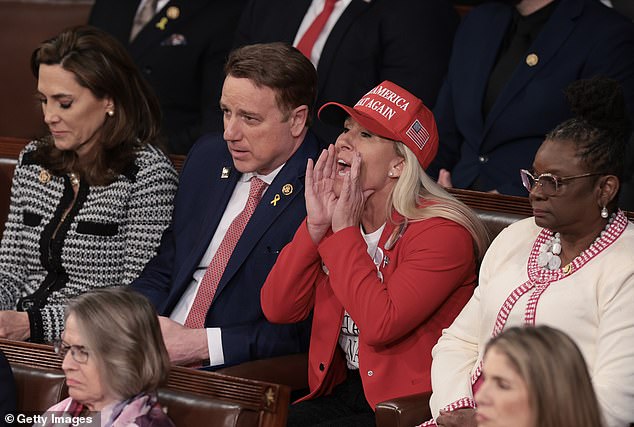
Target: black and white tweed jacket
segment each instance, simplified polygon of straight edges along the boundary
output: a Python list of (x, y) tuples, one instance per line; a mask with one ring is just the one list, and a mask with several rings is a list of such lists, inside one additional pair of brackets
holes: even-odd
[(75, 203), (64, 220), (63, 213), (73, 200), (73, 192), (69, 177), (52, 176), (33, 160), (32, 155), (36, 144), (32, 141), (21, 153), (12, 184), (10, 211), (0, 246), (0, 310), (23, 310), (28, 312), (31, 330), (31, 342), (49, 342), (59, 337), (63, 328), (65, 306), (70, 299), (93, 288), (128, 284), (139, 275), (146, 263), (155, 254), (163, 231), (170, 224), (174, 195), (177, 185), (177, 174), (168, 158), (159, 149), (149, 146), (140, 151), (134, 164), (114, 182), (106, 186), (90, 186), (83, 180), (80, 185)]

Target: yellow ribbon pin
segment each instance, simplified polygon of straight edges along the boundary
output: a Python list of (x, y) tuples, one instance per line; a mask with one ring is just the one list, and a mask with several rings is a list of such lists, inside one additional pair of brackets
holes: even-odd
[(165, 30), (165, 28), (168, 22), (168, 18), (166, 17), (162, 17), (159, 22), (157, 22), (155, 26), (157, 28), (161, 30)]
[(270, 203), (274, 206), (276, 206), (277, 202), (280, 201), (281, 198), (279, 194), (275, 194), (274, 198), (273, 199)]

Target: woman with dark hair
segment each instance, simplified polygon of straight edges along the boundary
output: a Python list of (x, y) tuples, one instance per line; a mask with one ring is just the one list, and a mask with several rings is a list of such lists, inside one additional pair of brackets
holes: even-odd
[(603, 425), (599, 406), (584, 358), (574, 341), (564, 333), (556, 329), (544, 325), (533, 327), (512, 327), (493, 338), (486, 346), (484, 354), (482, 372), (483, 383), (474, 397), (478, 406), (476, 417), (478, 427), (599, 427)]
[(174, 427), (158, 402), (156, 392), (157, 388), (166, 382), (170, 368), (169, 357), (163, 341), (157, 315), (151, 303), (144, 296), (125, 288), (110, 288), (90, 291), (72, 300), (66, 311), (65, 329), (60, 340), (55, 342), (55, 350), (62, 359), (62, 368), (65, 374), (69, 397), (50, 408), (49, 412), (59, 418), (74, 419), (81, 417), (100, 417), (83, 423), (55, 421), (52, 416), (45, 417), (44, 426), (68, 427), (85, 424), (104, 427), (133, 426)]
[(162, 233), (170, 222), (173, 197), (177, 183), (177, 175), (168, 158), (156, 146), (160, 123), (158, 102), (125, 50), (114, 38), (95, 28), (84, 26), (67, 30), (40, 45), (31, 56), (31, 68), (37, 80), (37, 94), (50, 134), (27, 145), (20, 156), (13, 179), (10, 209), (0, 249), (0, 311), (0, 337), (39, 342), (57, 339), (62, 329), (64, 308), (68, 300), (92, 288), (126, 284), (135, 279), (146, 263), (154, 254)]
[(473, 395), (481, 383), (482, 360), (486, 342), (509, 326), (545, 324), (560, 329), (571, 337), (585, 357), (607, 426), (628, 426), (634, 419), (634, 318), (631, 314), (634, 294), (634, 226), (616, 206), (623, 169), (624, 152), (630, 127), (620, 86), (613, 80), (596, 78), (574, 82), (566, 91), (576, 117), (562, 123), (549, 133), (537, 153), (531, 171), (521, 170), (521, 177), (528, 190), (534, 216), (511, 225), (495, 239), (485, 256), (480, 270), (479, 285), (471, 299), (451, 327), (445, 331), (433, 351), (431, 409), (438, 425), (453, 426), (475, 426)]

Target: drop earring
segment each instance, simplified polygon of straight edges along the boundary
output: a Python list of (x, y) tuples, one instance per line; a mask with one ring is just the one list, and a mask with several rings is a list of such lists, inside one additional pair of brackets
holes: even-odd
[(607, 206), (603, 206), (603, 208), (601, 210), (600, 214), (603, 219), (607, 219), (609, 215), (609, 213), (606, 207)]

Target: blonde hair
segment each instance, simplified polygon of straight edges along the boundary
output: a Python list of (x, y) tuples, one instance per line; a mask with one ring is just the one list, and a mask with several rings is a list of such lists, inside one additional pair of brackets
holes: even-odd
[[(400, 176), (391, 193), (388, 205), (388, 218), (391, 218), (392, 209), (404, 217), (406, 221), (418, 221), (435, 217), (444, 218), (457, 223), (470, 232), (474, 242), (474, 252), (478, 261), (483, 257), (489, 243), (489, 237), (485, 226), (475, 213), (471, 209), (448, 193), (428, 176), (420, 165), (414, 153), (401, 142), (394, 141), (395, 150), (404, 160), (404, 166)], [(399, 233), (399, 228), (395, 227), (395, 233)], [(432, 203), (422, 203), (428, 201)]]
[(102, 288), (84, 293), (71, 301), (66, 311), (66, 320), (71, 313), (75, 318), (79, 329), (96, 360), (102, 375), (110, 390), (123, 399), (128, 399), (142, 392), (153, 392), (167, 380), (170, 368), (169, 357), (162, 336), (156, 312), (150, 302), (142, 295), (126, 288)]
[(510, 328), (491, 340), (486, 346), (485, 353), (493, 348), (507, 357), (511, 365), (522, 378), (527, 386), (533, 417), (540, 427), (598, 427), (604, 425), (597, 400), (584, 358), (574, 341), (562, 331), (546, 326), (527, 326)]

